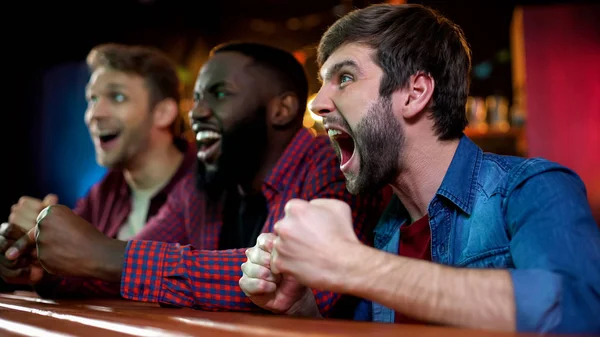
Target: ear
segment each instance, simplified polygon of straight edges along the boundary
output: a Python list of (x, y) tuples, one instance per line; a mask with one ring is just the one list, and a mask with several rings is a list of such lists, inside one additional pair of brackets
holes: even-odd
[(294, 120), (295, 120), (299, 111), (299, 102), (297, 97), (294, 93), (286, 92), (271, 99), (268, 105), (267, 113), (269, 120), (270, 124), (276, 127), (282, 127), (286, 126)]
[(432, 98), (435, 86), (434, 79), (429, 74), (421, 73), (417, 73), (416, 75), (412, 75), (409, 79), (408, 84), (405, 90), (403, 116), (404, 118), (409, 119), (415, 117), (422, 111), (426, 110)]
[(174, 99), (168, 98), (157, 103), (154, 109), (154, 116), (153, 114), (154, 125), (160, 128), (168, 128), (173, 123), (176, 118), (178, 114), (178, 107), (177, 103)]

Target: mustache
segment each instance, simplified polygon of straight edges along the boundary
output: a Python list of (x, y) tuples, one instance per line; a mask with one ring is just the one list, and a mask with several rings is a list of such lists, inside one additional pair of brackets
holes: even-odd
[(352, 133), (353, 131), (347, 120), (342, 116), (327, 116), (323, 118), (323, 123), (328, 124), (337, 125), (342, 127), (349, 132)]

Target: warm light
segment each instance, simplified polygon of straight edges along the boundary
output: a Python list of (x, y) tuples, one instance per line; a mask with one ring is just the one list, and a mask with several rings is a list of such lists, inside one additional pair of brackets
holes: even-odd
[(315, 122), (322, 123), (322, 117), (312, 112), (309, 107), (310, 107), (312, 103), (316, 96), (316, 94), (310, 95), (307, 101), (307, 110), (311, 117)]
[(295, 57), (297, 61), (303, 65), (305, 65), (307, 57), (306, 53), (305, 52), (301, 50), (298, 50), (293, 52), (293, 56)]
[(24, 336), (35, 337), (75, 337), (74, 335), (55, 332), (50, 331), (45, 329), (36, 327), (31, 325), (8, 321), (0, 319), (0, 329), (4, 330), (10, 333), (17, 333)]
[(186, 113), (190, 111), (192, 108), (194, 104), (193, 100), (191, 99), (181, 99), (180, 104), (180, 111), (186, 112)]
[[(192, 337), (187, 334), (171, 332), (158, 328), (140, 326), (136, 326), (129, 324), (116, 323), (69, 314), (63, 314), (48, 310), (37, 309), (23, 306), (1, 303), (0, 304), (0, 308), (25, 312), (42, 316), (51, 317), (55, 319), (77, 323), (84, 325), (121, 333), (141, 337)], [(39, 333), (46, 331), (31, 330), (31, 332)]]

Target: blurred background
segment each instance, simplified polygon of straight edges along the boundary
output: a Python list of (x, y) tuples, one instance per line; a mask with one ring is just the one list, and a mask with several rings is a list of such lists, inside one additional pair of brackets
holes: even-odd
[[(106, 172), (95, 163), (93, 148), (83, 121), (85, 106), (84, 87), (88, 79), (85, 58), (91, 48), (100, 43), (113, 42), (156, 46), (168, 53), (178, 64), (185, 97), (190, 99), (196, 75), (212, 47), (230, 40), (249, 40), (267, 43), (289, 50), (304, 64), (309, 77), (311, 95), (317, 91), (315, 49), (321, 35), (335, 19), (351, 10), (382, 1), (312, 0), (232, 0), (187, 2), (176, 0), (110, 0), (69, 3), (57, 1), (40, 3), (26, 2), (4, 4), (3, 75), (4, 89), (0, 153), (4, 170), (0, 180), (0, 219), (6, 219), (12, 206), (22, 194), (41, 198), (51, 192), (59, 195), (61, 203), (71, 206)], [(590, 201), (600, 219), (600, 3), (593, 1), (544, 1), (540, 0), (480, 1), (453, 0), (443, 1), (391, 1), (393, 3), (421, 3), (437, 9), (462, 27), (473, 52), (473, 68), (470, 97), (467, 106), (470, 124), (467, 132), (484, 150), (511, 155), (547, 158), (568, 166), (580, 174), (587, 186)], [(318, 119), (307, 112), (304, 126), (321, 133)], [(182, 102), (182, 109), (189, 109), (190, 100)]]

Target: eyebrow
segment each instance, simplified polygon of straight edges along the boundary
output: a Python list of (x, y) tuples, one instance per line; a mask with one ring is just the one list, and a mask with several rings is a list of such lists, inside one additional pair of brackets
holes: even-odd
[[(108, 90), (119, 90), (127, 88), (125, 87), (127, 86), (117, 83), (108, 83), (107, 86)], [(88, 83), (85, 87), (85, 91), (87, 92), (91, 89), (89, 84)]]
[(360, 73), (360, 70), (356, 62), (352, 60), (344, 60), (337, 63), (336, 63), (328, 69), (325, 73), (323, 78), (319, 72), (318, 76), (319, 74), (319, 80), (324, 81), (322, 80), (328, 81), (343, 68), (345, 67), (349, 67)]
[[(227, 82), (221, 80), (207, 86), (208, 90), (209, 91), (214, 90), (217, 88), (221, 87), (225, 87), (227, 86)], [(196, 85), (194, 88), (194, 92), (199, 92), (200, 90), (199, 91)]]

